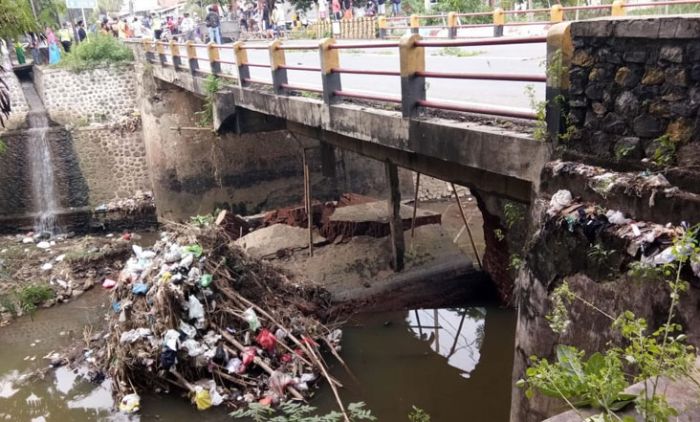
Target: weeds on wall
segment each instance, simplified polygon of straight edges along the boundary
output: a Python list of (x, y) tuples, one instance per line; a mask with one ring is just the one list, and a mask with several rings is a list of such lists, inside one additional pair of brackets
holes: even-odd
[(122, 64), (134, 61), (133, 52), (122, 42), (114, 37), (102, 35), (93, 35), (88, 42), (83, 42), (73, 46), (70, 53), (64, 55), (59, 63), (53, 66), (69, 69), (76, 72), (112, 64)]
[(658, 165), (663, 167), (667, 167), (673, 165), (676, 159), (676, 151), (677, 147), (675, 142), (671, 138), (669, 135), (664, 135), (654, 140), (658, 142), (658, 145), (654, 152), (652, 159), (654, 163)]
[(533, 139), (542, 142), (546, 141), (548, 135), (546, 117), (546, 109), (547, 101), (537, 101), (535, 89), (533, 85), (526, 85), (525, 90), (525, 94), (528, 98), (532, 109), (534, 110), (536, 115), (535, 120), (535, 124), (533, 132)]
[[(676, 240), (672, 249), (674, 261), (663, 266), (663, 279), (668, 288), (670, 303), (665, 321), (658, 329), (651, 331), (646, 320), (626, 311), (617, 316), (611, 315), (577, 294), (571, 289), (566, 281), (552, 293), (550, 312), (547, 317), (550, 327), (555, 333), (562, 334), (571, 326), (569, 310), (574, 301), (582, 303), (588, 310), (602, 315), (611, 322), (611, 329), (618, 333), (623, 340), (617, 344), (611, 344), (601, 353), (595, 353), (584, 359), (586, 352), (569, 345), (558, 345), (555, 358), (552, 362), (532, 355), (524, 378), (515, 384), (524, 389), (527, 397), (532, 398), (537, 391), (543, 395), (560, 399), (584, 420), (599, 421), (631, 421), (638, 420), (631, 416), (621, 417), (616, 413), (633, 404), (638, 415), (646, 422), (667, 421), (679, 413), (668, 402), (661, 389), (660, 378), (685, 379), (698, 385), (690, 374), (696, 360), (694, 347), (686, 344), (681, 325), (674, 322), (681, 294), (689, 288), (689, 283), (682, 279), (683, 271), (700, 252), (698, 240), (698, 225)], [(578, 410), (582, 407), (592, 407), (600, 414), (586, 419)], [(627, 394), (624, 390), (632, 384), (644, 382), (640, 394)]]
[(5, 142), (1, 139), (0, 140), (0, 155), (4, 154), (6, 152), (7, 148), (7, 146)]
[(213, 75), (210, 75), (206, 78), (204, 86), (205, 92), (205, 97), (202, 111), (196, 112), (197, 122), (198, 126), (203, 127), (211, 126), (213, 123), (213, 118), (215, 95), (220, 91), (221, 87), (220, 79)]

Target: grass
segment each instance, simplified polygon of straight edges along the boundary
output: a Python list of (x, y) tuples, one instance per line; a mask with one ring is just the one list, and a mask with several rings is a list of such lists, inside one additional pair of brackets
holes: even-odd
[(461, 48), (457, 47), (444, 47), (431, 55), (438, 56), (466, 57), (472, 57), (481, 55), (487, 52), (480, 50), (465, 50)]
[(129, 48), (116, 38), (109, 36), (98, 35), (92, 37), (90, 41), (81, 43), (74, 46), (71, 52), (64, 55), (59, 63), (54, 66), (64, 68), (77, 72), (111, 64), (120, 64), (133, 61), (133, 53)]
[(53, 299), (55, 295), (54, 291), (49, 286), (36, 284), (31, 284), (17, 290), (15, 294), (19, 302), (20, 307), (24, 313), (33, 313), (37, 308), (37, 306), (48, 300)]

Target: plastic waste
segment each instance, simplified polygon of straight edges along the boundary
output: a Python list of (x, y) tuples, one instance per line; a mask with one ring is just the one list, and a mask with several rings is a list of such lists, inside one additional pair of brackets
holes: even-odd
[(209, 409), (212, 405), (212, 399), (209, 391), (200, 386), (195, 386), (195, 395), (194, 400), (198, 410), (205, 410)]
[(174, 244), (170, 246), (169, 250), (165, 253), (163, 258), (165, 262), (171, 264), (175, 262), (180, 261), (182, 257), (181, 254), (179, 246), (175, 244)]
[(190, 295), (188, 299), (188, 315), (191, 320), (198, 320), (204, 318), (204, 309), (201, 303), (194, 295)]
[(22, 242), (23, 244), (34, 243), (34, 239), (31, 237), (26, 237), (22, 239)]
[(195, 337), (197, 333), (195, 328), (191, 325), (183, 321), (180, 321), (179, 330), (184, 333), (186, 337), (190, 338), (194, 338)]
[(46, 263), (42, 265), (41, 268), (44, 271), (49, 271), (53, 269), (53, 265), (50, 263)]
[(113, 302), (112, 304), (112, 308), (115, 313), (119, 313), (121, 310), (121, 303), (119, 302)]
[(222, 345), (220, 345), (216, 347), (216, 349), (214, 355), (212, 359), (213, 362), (219, 365), (223, 365), (227, 360), (228, 358), (228, 354)]
[(554, 216), (566, 207), (570, 205), (573, 199), (570, 191), (566, 190), (558, 190), (552, 197), (550, 201), (550, 205), (547, 211), (547, 215)]
[(210, 274), (203, 274), (200, 279), (199, 283), (201, 287), (206, 288), (210, 286), (213, 280), (213, 276)]
[(281, 328), (278, 328), (275, 332), (275, 336), (279, 341), (284, 340), (287, 336), (287, 332)]
[(618, 225), (627, 224), (630, 220), (626, 218), (625, 218), (624, 214), (620, 211), (614, 210), (609, 210), (606, 212), (606, 216), (608, 220), (611, 224)]
[(195, 357), (205, 353), (210, 349), (193, 339), (189, 339), (184, 341), (181, 345), (181, 349), (185, 349), (190, 357)]
[(179, 267), (189, 269), (191, 266), (194, 261), (194, 255), (190, 254), (186, 254), (180, 261), (178, 265)]
[(166, 348), (161, 352), (160, 357), (160, 364), (162, 369), (168, 370), (177, 363), (177, 351)]
[(102, 286), (103, 288), (110, 289), (116, 286), (117, 284), (118, 283), (114, 280), (108, 278), (103, 281)]
[(135, 295), (144, 295), (148, 292), (149, 288), (149, 285), (145, 283), (135, 283), (132, 288), (132, 293)]
[(35, 245), (39, 248), (43, 249), (47, 249), (50, 247), (50, 243), (47, 241), (42, 241), (38, 243)]
[(150, 329), (146, 328), (136, 328), (138, 329), (133, 329), (122, 333), (120, 337), (120, 343), (133, 343), (138, 340), (146, 337), (151, 336), (152, 333)]
[(256, 338), (256, 342), (265, 350), (269, 353), (271, 353), (275, 350), (277, 339), (268, 329), (264, 328), (260, 332)]
[(283, 373), (279, 371), (273, 371), (269, 379), (269, 385), (271, 390), (280, 397), (284, 396), (287, 386), (293, 384), (294, 380), (290, 375)]
[(261, 325), (257, 316), (257, 315), (252, 307), (247, 309), (246, 309), (243, 314), (243, 318), (248, 322), (250, 330), (254, 332), (258, 330), (261, 326)]
[(246, 347), (243, 353), (242, 354), (242, 358), (243, 366), (246, 367), (253, 363), (255, 359), (257, 352), (255, 348), (253, 347)]
[(243, 363), (241, 359), (237, 357), (235, 357), (230, 359), (227, 363), (225, 368), (226, 370), (229, 374), (236, 373), (240, 373), (243, 368)]
[(163, 345), (172, 350), (178, 350), (178, 343), (180, 338), (180, 334), (177, 330), (169, 329), (165, 334), (163, 340)]
[(206, 333), (202, 339), (207, 345), (212, 347), (215, 346), (222, 337), (222, 336), (211, 330)]
[(188, 245), (183, 248), (186, 254), (187, 253), (191, 254), (198, 258), (203, 254), (203, 250), (201, 246), (198, 244), (191, 244), (193, 245)]
[(135, 393), (131, 393), (133, 394), (128, 394), (123, 397), (120, 402), (119, 406), (119, 410), (124, 413), (128, 413), (129, 414), (138, 412), (140, 409), (140, 396)]

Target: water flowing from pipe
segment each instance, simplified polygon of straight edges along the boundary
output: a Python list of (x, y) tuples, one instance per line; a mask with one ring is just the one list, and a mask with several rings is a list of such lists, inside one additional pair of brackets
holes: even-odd
[(28, 116), (29, 127), (27, 141), (27, 151), (30, 168), (33, 204), (37, 214), (35, 222), (35, 231), (40, 234), (56, 234), (55, 216), (58, 209), (58, 201), (56, 197), (54, 169), (52, 162), (52, 155), (48, 138), (49, 123), (48, 114), (32, 82), (23, 82), (22, 87), (30, 109)]

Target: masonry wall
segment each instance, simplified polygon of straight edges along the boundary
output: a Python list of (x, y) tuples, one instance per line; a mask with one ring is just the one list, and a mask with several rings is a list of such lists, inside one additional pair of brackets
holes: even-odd
[(18, 128), (24, 124), (28, 110), (28, 106), (18, 79), (12, 70), (11, 64), (9, 60), (9, 54), (3, 54), (0, 58), (2, 61), (2, 65), (5, 71), (2, 75), (2, 79), (7, 84), (12, 110), (8, 118), (5, 122), (5, 126), (6, 130), (9, 130)]
[(132, 65), (113, 65), (77, 72), (44, 66), (34, 66), (34, 82), (51, 119), (60, 124), (68, 124), (80, 126), (92, 123), (105, 123), (117, 121), (134, 113), (136, 97), (136, 83)]
[[(700, 35), (700, 17), (583, 21), (571, 23), (571, 30), (574, 48), (570, 73), (570, 124), (575, 130), (571, 139), (562, 143), (562, 147), (618, 167), (623, 166), (641, 168), (664, 169), (675, 168), (666, 172), (666, 177), (687, 189), (699, 192), (697, 166), (700, 150), (700, 47), (697, 40)], [(695, 173), (691, 182), (685, 180), (690, 173)]]

